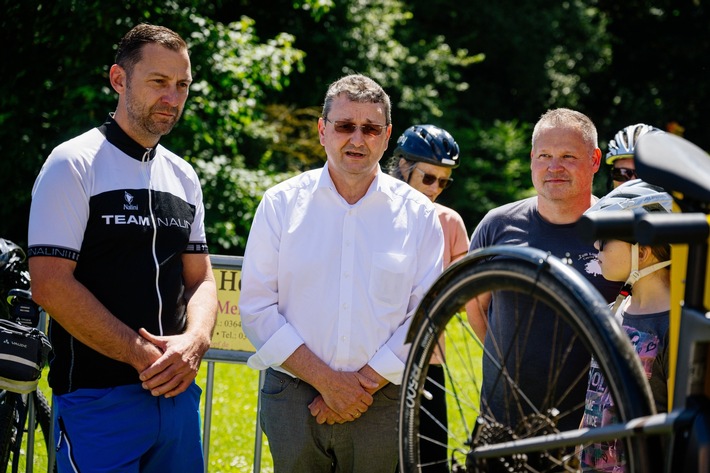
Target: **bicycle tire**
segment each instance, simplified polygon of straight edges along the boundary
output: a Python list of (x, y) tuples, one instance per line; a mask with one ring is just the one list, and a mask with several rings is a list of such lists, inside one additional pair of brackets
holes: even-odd
[(52, 419), (51, 418), (51, 407), (48, 400), (44, 394), (40, 389), (36, 389), (32, 394), (35, 410), (35, 416), (37, 425), (40, 429), (44, 440), (44, 444), (47, 450), (47, 455), (52, 447), (50, 444), (51, 438)]
[(16, 429), (16, 406), (20, 398), (19, 394), (2, 390), (0, 393), (0, 472), (6, 472), (9, 464), (11, 455), (17, 434)]
[[(568, 400), (549, 395), (536, 406), (505, 404), (505, 416), (494, 417), (481, 400), (483, 361), (485, 357), (490, 374), (490, 362), (500, 355), (497, 377), (509, 394), (506, 400), (531, 402), (515, 385), (523, 370), (509, 368), (510, 354), (520, 348), (500, 350), (496, 356), (489, 350), (484, 351), (461, 309), (473, 297), (490, 292), (505, 291), (508, 301), (524, 299), (556, 309), (554, 322), (568, 324), (576, 338), (597, 361), (607, 381), (618, 412), (619, 423), (655, 412), (652, 396), (638, 357), (626, 335), (612, 317), (605, 301), (586, 279), (556, 258), (536, 249), (519, 247), (492, 247), (473, 253), (447, 270), (428, 292), (413, 319), (408, 338), (412, 345), (404, 370), (399, 421), (400, 443), (400, 463), (404, 473), (427, 471), (419, 461), (419, 444), (428, 440), (419, 435), (418, 423), (422, 396), (445, 396), (449, 406), (447, 467), (454, 472), (505, 472), (580, 471), (573, 447), (548, 449), (482, 460), (475, 457), (479, 449), (510, 440), (562, 432), (576, 428), (559, 429), (563, 417), (574, 411), (554, 409)], [(663, 465), (659, 438), (632, 436), (621, 441), (626, 454), (626, 473), (657, 471)], [(446, 387), (445, 391), (423, 393), (429, 362), (435, 346), (444, 332), (446, 340), (445, 355)], [(550, 369), (548, 383), (550, 393), (570, 394), (566, 385), (559, 390), (555, 371)], [(526, 333), (537, 314), (526, 314), (516, 320), (521, 321), (519, 335)], [(486, 335), (488, 345), (496, 343), (490, 327)], [(582, 421), (580, 415), (569, 423)]]
[[(29, 425), (27, 413), (29, 398), (24, 399), (22, 394), (5, 391), (0, 391), (0, 473), (8, 471), (23, 471), (27, 466), (28, 458), (26, 458), (28, 446), (22, 444), (27, 442)], [(43, 456), (48, 462), (50, 457), (52, 420), (51, 422), (51, 407), (43, 392), (39, 388), (30, 394), (34, 403), (35, 421), (35, 430), (42, 435), (41, 444), (36, 442), (34, 448), (42, 446), (44, 455), (34, 456), (33, 462), (38, 458)], [(56, 463), (51, 471), (57, 472)], [(19, 425), (24, 419), (24, 425)]]

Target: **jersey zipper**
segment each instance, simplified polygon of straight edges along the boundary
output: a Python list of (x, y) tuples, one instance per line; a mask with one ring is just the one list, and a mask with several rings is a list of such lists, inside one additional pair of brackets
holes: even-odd
[(157, 237), (157, 220), (155, 216), (152, 199), (153, 196), (150, 178), (151, 177), (150, 168), (151, 164), (150, 155), (153, 148), (146, 148), (146, 152), (143, 155), (142, 160), (144, 173), (146, 180), (146, 187), (148, 191), (148, 207), (153, 230), (151, 249), (155, 271), (155, 287), (158, 303), (158, 319), (159, 335), (163, 336), (162, 316), (163, 304), (159, 283), (160, 275), (160, 267), (157, 255), (156, 247)]

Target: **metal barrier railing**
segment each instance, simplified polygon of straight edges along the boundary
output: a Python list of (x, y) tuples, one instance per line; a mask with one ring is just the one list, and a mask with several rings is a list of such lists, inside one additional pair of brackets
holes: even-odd
[[(209, 468), (209, 451), (211, 427), (212, 406), (212, 402), (214, 390), (214, 362), (246, 363), (247, 358), (253, 353), (241, 351), (234, 351), (214, 349), (210, 349), (205, 356), (203, 360), (207, 362), (207, 368), (205, 388), (205, 405), (203, 423), (203, 443), (204, 471), (207, 473)], [(264, 379), (264, 371), (259, 371), (259, 379), (258, 392), (255, 428), (254, 460), (253, 473), (259, 473), (261, 468), (262, 448), (262, 440), (263, 438), (261, 426), (259, 420), (259, 414), (261, 407), (261, 389)]]
[[(208, 472), (209, 450), (209, 443), (211, 427), (212, 401), (214, 377), (214, 362), (246, 363), (248, 357), (256, 351), (244, 334), (241, 328), (241, 321), (238, 310), (238, 303), (241, 287), (241, 269), (244, 257), (225, 255), (211, 255), (210, 258), (216, 282), (219, 302), (217, 324), (212, 342), (212, 347), (203, 358), (207, 363), (207, 378), (205, 392), (205, 407), (203, 433), (203, 450), (205, 462), (205, 472)], [(262, 450), (262, 435), (261, 426), (258, 418), (261, 405), (261, 398), (260, 394), (265, 372), (260, 371), (259, 378), (256, 419), (256, 433), (254, 451), (254, 473), (258, 473), (260, 469)]]

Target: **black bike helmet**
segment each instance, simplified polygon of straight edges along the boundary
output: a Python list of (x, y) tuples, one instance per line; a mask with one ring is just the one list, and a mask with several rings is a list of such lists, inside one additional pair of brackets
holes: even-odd
[(636, 144), (640, 137), (650, 132), (662, 132), (662, 130), (647, 124), (640, 123), (628, 126), (617, 132), (614, 137), (608, 144), (608, 151), (606, 155), (606, 163), (611, 164), (618, 159), (627, 158), (633, 158)]
[(424, 125), (415, 125), (407, 129), (397, 140), (397, 146), (394, 151), (394, 156), (398, 158), (402, 158), (409, 161), (425, 162), (439, 166), (454, 168), (459, 165), (459, 147), (451, 135), (445, 130), (433, 125), (426, 124)]

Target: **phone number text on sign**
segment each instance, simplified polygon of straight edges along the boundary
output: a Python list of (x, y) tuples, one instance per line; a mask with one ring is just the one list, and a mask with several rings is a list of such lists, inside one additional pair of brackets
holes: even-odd
[(238, 305), (240, 293), (240, 281), (241, 271), (235, 269), (213, 268), (213, 271), (218, 292), (218, 312), (216, 325), (212, 341), (211, 348), (216, 349), (251, 352), (255, 352), (253, 345), (249, 342), (242, 329)]

